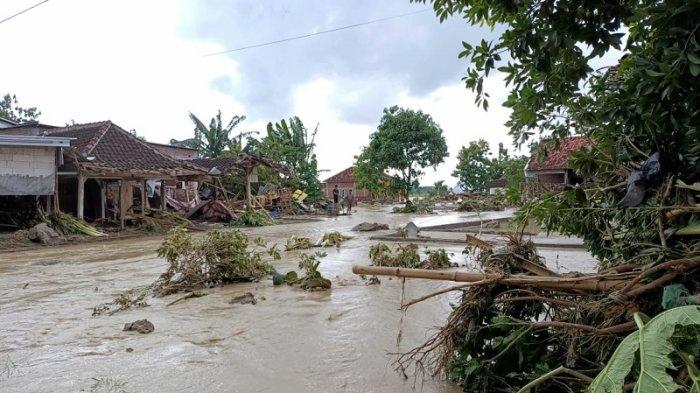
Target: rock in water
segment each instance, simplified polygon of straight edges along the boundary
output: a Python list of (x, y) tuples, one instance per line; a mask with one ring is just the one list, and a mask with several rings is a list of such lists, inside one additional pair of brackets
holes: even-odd
[(126, 323), (124, 326), (123, 331), (136, 331), (142, 334), (150, 333), (154, 331), (154, 325), (146, 319), (138, 320), (134, 322), (130, 323)]
[(389, 226), (386, 224), (364, 222), (362, 223), (357, 225), (351, 230), (356, 231), (360, 231), (362, 232), (367, 231), (388, 230)]
[(247, 292), (242, 295), (237, 296), (232, 299), (229, 303), (232, 304), (251, 304), (256, 305), (257, 301), (254, 296), (251, 292)]
[(50, 245), (59, 244), (65, 242), (65, 239), (53, 229), (49, 227), (46, 223), (40, 223), (33, 227), (27, 232), (27, 236), (31, 241), (42, 244), (46, 245)]

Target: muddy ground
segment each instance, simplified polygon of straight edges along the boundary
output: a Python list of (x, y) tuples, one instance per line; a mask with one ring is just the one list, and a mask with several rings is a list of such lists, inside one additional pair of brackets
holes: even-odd
[[(352, 264), (368, 264), (369, 237), (378, 233), (355, 233), (339, 250), (329, 248), (319, 270), (334, 282), (331, 291), (307, 292), (287, 286), (273, 287), (271, 280), (206, 290), (207, 296), (190, 299), (168, 307), (165, 305), (181, 295), (148, 299), (149, 307), (125, 311), (111, 316), (91, 317), (92, 309), (125, 290), (150, 284), (165, 270), (165, 262), (153, 253), (162, 237), (153, 237), (41, 248), (0, 254), (0, 392), (73, 392), (80, 391), (145, 392), (395, 392), (415, 391), (430, 392), (459, 392), (457, 386), (441, 381), (407, 381), (393, 371), (393, 354), (423, 342), (432, 327), (442, 324), (450, 310), (448, 295), (413, 306), (404, 318), (402, 342), (396, 347), (401, 314), (398, 310), (401, 293), (401, 280), (381, 278), (381, 285), (369, 286), (350, 271)], [(378, 221), (397, 229), (412, 219), (420, 226), (456, 222), (475, 217), (472, 213), (449, 212), (441, 215), (419, 216), (389, 214), (390, 207), (360, 209), (355, 215), (243, 230), (248, 233), (282, 245), (289, 236), (303, 234), (314, 239), (331, 229), (350, 233), (350, 228), (363, 221)], [(594, 260), (582, 250), (549, 248), (541, 250), (551, 268), (592, 270)], [(405, 296), (410, 299), (453, 284), (442, 282), (415, 280), (406, 283)], [(154, 323), (155, 331), (147, 335), (122, 331), (123, 324), (145, 318)], [(280, 272), (296, 268), (299, 252), (289, 252), (273, 263)], [(249, 291), (259, 300), (256, 305), (229, 304), (229, 299)], [(453, 261), (464, 265), (466, 259), (459, 245), (442, 245), (454, 254)]]

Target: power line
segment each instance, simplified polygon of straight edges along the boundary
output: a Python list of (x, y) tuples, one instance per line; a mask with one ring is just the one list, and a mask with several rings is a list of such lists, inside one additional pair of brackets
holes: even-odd
[(1, 24), (20, 15), (33, 9), (49, 1), (50, 0), (45, 0), (33, 5), (30, 7), (20, 11), (12, 15), (1, 20), (0, 19), (0, 24)]
[(417, 11), (382, 18), (358, 23), (331, 29), (297, 36), (290, 37), (272, 41), (241, 47), (223, 51), (210, 53), (203, 56), (204, 57), (214, 56), (234, 52), (260, 47), (296, 40), (339, 31), (352, 28), (376, 23), (413, 15), (429, 11), (431, 11), (429, 8)]

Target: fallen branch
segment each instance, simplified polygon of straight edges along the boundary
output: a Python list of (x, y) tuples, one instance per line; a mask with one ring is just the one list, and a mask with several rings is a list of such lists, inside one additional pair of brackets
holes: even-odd
[(429, 294), (412, 300), (408, 302), (401, 305), (401, 310), (405, 310), (410, 306), (428, 299), (437, 296), (454, 291), (461, 290), (467, 288), (471, 286), (482, 285), (487, 283), (485, 279), (484, 281), (481, 281), (455, 286), (438, 291)]
[(363, 275), (394, 276), (398, 277), (439, 280), (472, 283), (472, 286), (488, 283), (497, 283), (517, 287), (533, 287), (554, 290), (580, 290), (592, 293), (606, 293), (621, 287), (628, 282), (629, 274), (595, 275), (584, 275), (576, 277), (552, 277), (517, 275), (504, 275), (489, 273), (482, 273), (451, 271), (441, 271), (418, 269), (355, 265), (352, 270), (354, 274)]
[(201, 297), (206, 296), (206, 294), (199, 292), (194, 291), (189, 293), (185, 295), (174, 300), (166, 305), (166, 307), (170, 306), (190, 298), (197, 298)]
[(553, 378), (561, 374), (568, 374), (574, 377), (585, 381), (590, 384), (594, 379), (574, 370), (569, 369), (562, 366), (559, 367), (543, 375), (532, 381), (516, 392), (519, 393), (529, 393), (531, 389), (543, 383), (548, 380)]

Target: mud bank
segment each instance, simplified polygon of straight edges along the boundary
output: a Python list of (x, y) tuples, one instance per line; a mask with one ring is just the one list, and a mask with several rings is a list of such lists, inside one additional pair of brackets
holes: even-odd
[[(338, 250), (329, 247), (319, 270), (334, 283), (331, 291), (305, 292), (288, 286), (273, 287), (271, 280), (206, 290), (207, 296), (191, 299), (166, 307), (178, 294), (160, 299), (148, 298), (149, 307), (121, 312), (112, 316), (91, 317), (92, 308), (127, 289), (151, 284), (165, 269), (165, 262), (153, 253), (161, 238), (153, 237), (44, 248), (0, 254), (0, 372), (0, 392), (62, 392), (89, 391), (101, 378), (124, 384), (123, 391), (218, 392), (405, 392), (414, 387), (421, 392), (459, 392), (457, 387), (447, 382), (405, 380), (393, 371), (391, 353), (406, 350), (424, 341), (430, 328), (443, 323), (450, 310), (449, 297), (438, 298), (413, 306), (404, 318), (402, 342), (396, 347), (401, 312), (397, 311), (401, 294), (401, 281), (382, 278), (382, 284), (370, 286), (350, 272), (352, 264), (368, 264), (369, 234), (353, 233), (355, 237)], [(350, 233), (350, 228), (364, 221), (381, 222), (396, 228), (413, 219), (420, 225), (462, 220), (466, 213), (447, 213), (438, 217), (387, 214), (389, 208), (362, 209), (352, 216), (243, 230), (280, 246), (293, 234), (303, 234), (315, 238), (332, 229)], [(581, 251), (548, 249), (543, 254), (553, 268), (591, 270), (593, 259)], [(452, 284), (417, 280), (406, 283), (405, 297), (414, 298)], [(125, 323), (146, 318), (155, 325), (155, 331), (147, 335), (121, 331)], [(274, 264), (280, 272), (296, 268), (298, 252), (287, 252)], [(251, 291), (258, 300), (257, 304), (228, 304), (231, 298)], [(463, 246), (446, 245), (455, 262), (464, 263)]]

